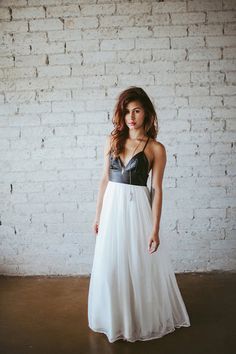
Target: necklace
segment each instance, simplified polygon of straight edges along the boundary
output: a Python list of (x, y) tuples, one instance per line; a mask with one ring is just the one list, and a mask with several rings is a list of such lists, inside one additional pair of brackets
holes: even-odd
[[(133, 198), (133, 193), (131, 187), (131, 171), (130, 169), (129, 174), (130, 187), (129, 200), (131, 201)], [(133, 151), (133, 153), (129, 161), (131, 161), (131, 160), (133, 157), (135, 152), (141, 143), (142, 142), (142, 138), (145, 136), (143, 136), (140, 141), (137, 145)], [(123, 167), (122, 165), (121, 167), (122, 171), (120, 172), (123, 174), (127, 165), (124, 166), (124, 165), (122, 162)]]

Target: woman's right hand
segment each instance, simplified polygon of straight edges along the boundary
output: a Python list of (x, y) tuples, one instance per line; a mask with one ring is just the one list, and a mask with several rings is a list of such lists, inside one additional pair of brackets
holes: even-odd
[(92, 226), (93, 231), (95, 235), (98, 233), (99, 221), (100, 220), (95, 219)]

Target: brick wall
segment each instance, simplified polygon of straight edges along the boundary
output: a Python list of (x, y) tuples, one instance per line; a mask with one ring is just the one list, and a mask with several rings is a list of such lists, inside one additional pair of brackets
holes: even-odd
[(157, 139), (165, 145), (168, 155), (163, 187), (162, 234), (167, 238), (176, 271), (236, 270), (235, 255), (236, 251), (235, 228), (236, 210), (235, 165), (236, 65), (235, 12), (236, 2), (231, 0), (156, 1), (56, 0), (0, 0), (0, 173), (0, 193), (1, 197), (0, 218), (0, 273), (17, 275), (36, 274), (90, 274), (95, 242), (91, 226), (94, 217), (99, 180), (103, 163), (102, 156), (105, 135), (112, 130), (111, 118), (116, 97), (120, 91), (131, 85), (142, 86), (154, 102), (159, 119), (160, 131)]

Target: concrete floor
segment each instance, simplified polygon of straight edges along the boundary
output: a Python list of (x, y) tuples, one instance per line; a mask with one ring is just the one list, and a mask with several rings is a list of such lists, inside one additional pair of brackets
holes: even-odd
[(161, 338), (148, 341), (139, 341), (132, 343), (120, 340), (114, 343), (109, 343), (105, 335), (93, 332), (87, 325), (87, 302), (89, 278), (83, 277), (10, 277), (0, 276), (0, 354), (24, 354), (28, 353), (41, 354), (88, 354), (92, 353), (111, 354), (141, 353), (149, 354), (153, 353), (158, 354), (211, 354), (227, 354), (236, 353), (236, 333), (235, 329), (236, 309), (235, 303), (236, 285), (236, 273), (214, 273), (195, 273), (175, 274), (190, 317), (191, 327), (177, 329), (173, 332)]

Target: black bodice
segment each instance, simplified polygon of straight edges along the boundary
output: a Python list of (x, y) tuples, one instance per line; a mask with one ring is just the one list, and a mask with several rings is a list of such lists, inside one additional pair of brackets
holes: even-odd
[(144, 150), (148, 142), (149, 138), (148, 138), (144, 147), (143, 150), (137, 153), (130, 159), (128, 163), (124, 166), (120, 158), (120, 157), (113, 158), (112, 154), (110, 152), (109, 160), (110, 158), (109, 179), (111, 181), (128, 184), (146, 186), (149, 174), (149, 162), (147, 157), (144, 152)]

